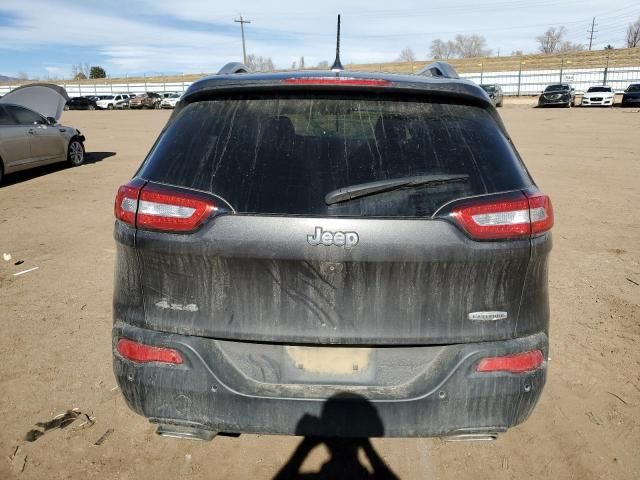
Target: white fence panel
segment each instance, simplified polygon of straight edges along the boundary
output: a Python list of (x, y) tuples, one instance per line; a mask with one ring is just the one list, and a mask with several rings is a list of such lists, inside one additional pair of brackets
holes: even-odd
[[(491, 84), (496, 83), (501, 85), (506, 95), (532, 95), (539, 94), (548, 84), (563, 82), (570, 83), (578, 92), (585, 91), (589, 86), (606, 84), (611, 86), (617, 91), (623, 91), (630, 83), (640, 83), (640, 66), (636, 67), (624, 67), (577, 69), (532, 70), (472, 73), (462, 73), (459, 77), (479, 83)], [(80, 96), (101, 95), (117, 93), (170, 92), (184, 92), (193, 82), (142, 82), (130, 83), (125, 81), (117, 83), (98, 83), (92, 84), (58, 83), (65, 87), (70, 97)], [(0, 85), (0, 96), (5, 94), (18, 86), (16, 85)]]

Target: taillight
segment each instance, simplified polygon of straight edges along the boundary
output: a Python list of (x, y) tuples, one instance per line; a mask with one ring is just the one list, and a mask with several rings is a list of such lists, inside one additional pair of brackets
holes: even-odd
[(158, 362), (174, 364), (182, 364), (183, 360), (182, 356), (177, 350), (169, 348), (153, 346), (140, 343), (128, 339), (122, 338), (117, 342), (117, 351), (125, 358), (132, 361), (140, 363)]
[(135, 226), (135, 219), (137, 208), (138, 197), (142, 186), (142, 183), (135, 180), (125, 185), (122, 185), (118, 190), (115, 201), (114, 210), (115, 217), (119, 220), (130, 225)]
[(554, 219), (553, 209), (549, 196), (539, 193), (527, 195), (529, 203), (531, 221), (532, 231), (532, 236), (549, 230), (553, 227)]
[(203, 223), (217, 208), (212, 200), (179, 191), (147, 185), (142, 187), (134, 181), (119, 188), (116, 198), (115, 211), (116, 218), (128, 224), (143, 229), (173, 232), (186, 232), (193, 231)]
[(532, 351), (503, 356), (492, 357), (488, 357), (481, 360), (476, 367), (476, 371), (484, 373), (495, 372), (524, 373), (537, 369), (544, 363), (544, 356), (540, 350), (532, 350)]
[(216, 208), (212, 201), (186, 194), (154, 189), (147, 186), (142, 191), (140, 195), (137, 216), (137, 228), (170, 231), (191, 231), (198, 227)]
[(540, 193), (522, 194), (514, 197), (492, 200), (469, 204), (454, 208), (450, 215), (470, 236), (476, 239), (487, 240), (521, 238), (542, 233), (549, 230), (553, 225), (553, 210), (549, 197)]
[(386, 86), (391, 85), (392, 81), (381, 79), (372, 79), (348, 77), (293, 77), (282, 80), (282, 83), (290, 84), (309, 85), (342, 85), (365, 86)]

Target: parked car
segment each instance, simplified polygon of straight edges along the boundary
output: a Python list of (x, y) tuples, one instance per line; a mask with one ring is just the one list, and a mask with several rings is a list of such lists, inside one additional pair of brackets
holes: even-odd
[[(115, 201), (117, 257), (113, 309), (113, 352), (115, 377), (130, 408), (159, 425), (158, 434), (209, 439), (217, 432), (287, 434), (321, 436), (451, 436), (488, 439), (529, 417), (545, 384), (548, 349), (549, 306), (547, 272), (553, 214), (550, 198), (538, 191), (483, 89), (458, 78), (327, 71), (216, 75), (191, 84), (133, 180), (119, 188)], [(319, 421), (324, 404), (331, 413)]]
[(141, 108), (159, 108), (161, 100), (160, 95), (156, 93), (150, 92), (145, 92), (147, 93), (140, 94), (130, 100), (129, 104), (130, 108), (134, 109)]
[(553, 106), (571, 107), (575, 105), (575, 89), (568, 84), (559, 83), (561, 84), (552, 84), (547, 86), (538, 99), (538, 107)]
[(116, 109), (129, 109), (130, 107), (130, 103), (131, 97), (132, 99), (134, 95), (126, 94), (122, 94), (122, 100), (118, 101), (115, 106)]
[(74, 167), (84, 162), (84, 135), (78, 130), (70, 126), (60, 125), (58, 121), (69, 98), (65, 89), (56, 85), (39, 83), (18, 87), (0, 99), (0, 184), (4, 175), (52, 163), (66, 161)]
[(614, 92), (610, 86), (590, 86), (583, 96), (581, 106), (613, 106), (614, 98)]
[(636, 84), (632, 84), (628, 86), (623, 95), (622, 99), (621, 106), (640, 106), (640, 83)]
[(160, 108), (174, 108), (181, 97), (181, 95), (176, 93), (173, 93), (164, 98), (163, 99), (160, 104)]
[(87, 97), (74, 97), (69, 100), (66, 104), (64, 110), (94, 110), (98, 108), (95, 100), (91, 98)]
[(500, 85), (496, 84), (484, 84), (479, 86), (484, 90), (485, 90), (491, 99), (493, 103), (496, 107), (503, 107), (503, 91)]
[(100, 100), (96, 101), (98, 108), (103, 109), (107, 109), (111, 110), (119, 107), (117, 106), (128, 99), (128, 95), (122, 94), (117, 94), (113, 95), (108, 95), (100, 96)]

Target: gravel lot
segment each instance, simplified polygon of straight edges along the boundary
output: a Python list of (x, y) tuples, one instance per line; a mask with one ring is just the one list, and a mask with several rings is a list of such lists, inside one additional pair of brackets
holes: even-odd
[[(65, 112), (63, 122), (77, 127), (87, 135), (88, 163), (78, 168), (50, 167), (8, 177), (0, 192), (0, 253), (12, 254), (11, 262), (0, 261), (0, 391), (0, 478), (101, 479), (252, 478), (270, 478), (285, 464), (299, 443), (300, 438), (245, 435), (238, 438), (219, 437), (209, 444), (156, 437), (152, 426), (129, 410), (116, 389), (111, 369), (111, 300), (114, 254), (112, 205), (116, 189), (133, 174), (171, 113), (164, 111)], [(556, 216), (550, 278), (552, 311), (551, 356), (548, 385), (537, 408), (530, 420), (490, 443), (444, 443), (437, 439), (373, 439), (373, 446), (399, 477), (409, 479), (498, 479), (515, 478), (636, 479), (640, 477), (640, 223), (638, 183), (640, 179), (640, 112), (635, 109), (535, 109), (525, 104), (511, 104), (500, 110), (506, 125), (539, 186), (553, 198)], [(25, 434), (39, 423), (74, 407), (96, 419), (93, 425), (82, 416), (63, 430), (50, 430), (33, 442), (25, 442)], [(304, 464), (304, 471), (313, 472), (329, 459), (329, 450), (324, 446), (314, 449)], [(35, 266), (40, 269), (18, 276), (11, 274)], [(110, 429), (100, 446), (93, 444)]]

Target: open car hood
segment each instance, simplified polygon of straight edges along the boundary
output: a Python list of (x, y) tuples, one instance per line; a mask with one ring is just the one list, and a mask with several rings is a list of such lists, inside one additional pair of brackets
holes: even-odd
[(52, 117), (59, 121), (65, 105), (69, 98), (68, 94), (64, 88), (54, 84), (44, 83), (35, 83), (21, 86), (13, 90), (0, 98), (0, 103), (6, 103), (23, 106), (37, 112), (46, 117)]

